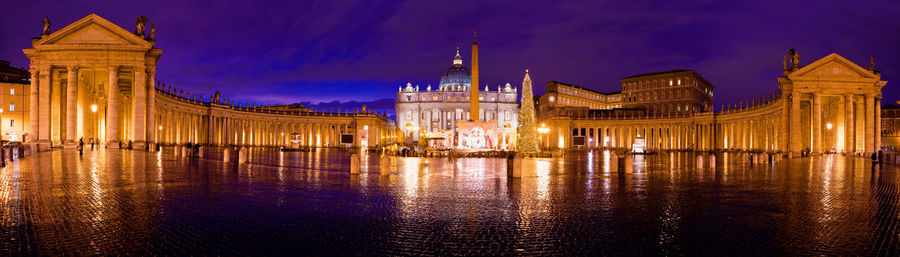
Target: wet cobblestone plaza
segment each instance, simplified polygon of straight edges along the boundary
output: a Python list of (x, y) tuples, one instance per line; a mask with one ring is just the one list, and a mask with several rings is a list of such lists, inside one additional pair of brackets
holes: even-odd
[(506, 179), (504, 159), (392, 158), (389, 176), (380, 175), (380, 157), (363, 155), (361, 175), (349, 175), (349, 153), (336, 150), (322, 150), (311, 153), (282, 153), (272, 150), (252, 150), (250, 164), (222, 163), (220, 154), (207, 153), (204, 159), (176, 157), (169, 148), (160, 153), (120, 150), (87, 150), (82, 158), (73, 150), (42, 152), (8, 164), (0, 174), (0, 255), (190, 255), (625, 255), (873, 255), (896, 256), (898, 243), (898, 168), (888, 165), (879, 170), (863, 159), (832, 155), (778, 160), (774, 164), (754, 163), (739, 153), (718, 154), (714, 165), (692, 153), (671, 153), (634, 157), (625, 172), (610, 172), (604, 152), (570, 153), (567, 158), (528, 160), (521, 179)]

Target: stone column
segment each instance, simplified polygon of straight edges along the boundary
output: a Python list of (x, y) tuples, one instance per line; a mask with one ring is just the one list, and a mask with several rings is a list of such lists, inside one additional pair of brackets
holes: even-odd
[(796, 133), (789, 133), (786, 131), (791, 131), (791, 115), (793, 103), (788, 101), (789, 98), (783, 95), (781, 97), (783, 104), (781, 119), (779, 123), (779, 129), (782, 133), (779, 134), (779, 145), (780, 151), (788, 152), (791, 151), (791, 135)]
[(819, 154), (823, 152), (822, 139), (822, 112), (821, 97), (820, 93), (813, 93), (813, 104), (812, 109), (813, 113), (812, 117), (813, 121), (812, 133), (813, 137), (813, 152)]
[(802, 150), (801, 137), (801, 133), (799, 132), (800, 126), (800, 94), (793, 93), (789, 96), (790, 100), (790, 116), (786, 118), (790, 121), (788, 122), (790, 125), (787, 131), (791, 131), (794, 133), (788, 133), (790, 138), (790, 149), (792, 156), (799, 156)]
[(109, 67), (109, 79), (107, 91), (106, 130), (106, 134), (107, 148), (118, 148), (119, 139), (118, 126), (119, 121), (118, 119), (119, 103), (118, 105), (119, 92), (117, 80), (118, 80), (118, 74), (117, 72), (118, 66), (113, 65)]
[(878, 94), (874, 99), (874, 116), (875, 114), (874, 121), (874, 151), (876, 152), (880, 150), (881, 148), (881, 98)]
[(29, 122), (30, 128), (28, 132), (29, 133), (28, 140), (30, 142), (36, 143), (38, 139), (39, 123), (39, 106), (38, 102), (39, 96), (39, 72), (36, 67), (32, 66), (30, 68), (31, 77), (30, 92), (30, 98), (29, 107), (27, 111), (29, 112)]
[(132, 86), (132, 129), (133, 147), (137, 149), (143, 149), (147, 140), (146, 133), (147, 125), (146, 121), (147, 107), (147, 93), (146, 80), (147, 68), (141, 66), (135, 67), (134, 74), (134, 82)]
[(66, 118), (65, 135), (64, 148), (74, 148), (76, 145), (77, 136), (76, 131), (77, 126), (76, 111), (76, 105), (77, 97), (76, 90), (77, 66), (67, 66), (66, 104)]
[(844, 136), (845, 141), (845, 145), (844, 149), (845, 153), (851, 154), (855, 152), (855, 132), (854, 130), (855, 122), (853, 110), (853, 94), (845, 94), (845, 114), (844, 129), (845, 133)]
[(38, 92), (39, 101), (36, 110), (39, 114), (39, 121), (38, 142), (39, 150), (45, 150), (49, 149), (51, 145), (50, 134), (50, 116), (51, 114), (50, 110), (51, 106), (50, 102), (51, 94), (50, 96), (51, 84), (51, 67), (48, 65), (40, 67), (39, 89)]
[(865, 153), (866, 157), (870, 156), (873, 152), (875, 148), (874, 141), (875, 143), (875, 114), (873, 113), (875, 109), (874, 104), (875, 98), (873, 94), (865, 94), (865, 104), (866, 108), (864, 113), (865, 117)]
[(147, 91), (146, 118), (147, 129), (149, 129), (146, 141), (149, 143), (153, 143), (157, 141), (157, 135), (158, 127), (156, 121), (155, 97), (156, 93), (155, 74), (155, 67), (149, 67), (147, 70), (148, 76), (148, 80), (149, 86)]

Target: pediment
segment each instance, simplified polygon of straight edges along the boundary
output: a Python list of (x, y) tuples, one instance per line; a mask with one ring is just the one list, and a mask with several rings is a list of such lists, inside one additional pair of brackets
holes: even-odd
[(107, 45), (130, 46), (148, 49), (152, 47), (151, 43), (136, 35), (95, 14), (91, 14), (61, 29), (56, 31), (36, 42), (34, 47), (55, 46), (99, 45)]
[(866, 79), (864, 78), (879, 79), (873, 72), (854, 63), (834, 53), (829, 55), (797, 70), (792, 72), (787, 76), (792, 77), (822, 77), (845, 78), (855, 78)]

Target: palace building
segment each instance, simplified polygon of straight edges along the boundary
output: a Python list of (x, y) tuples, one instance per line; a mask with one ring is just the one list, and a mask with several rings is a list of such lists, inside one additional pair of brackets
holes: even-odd
[(29, 94), (29, 73), (27, 70), (11, 67), (7, 61), (0, 60), (0, 139), (14, 142), (23, 140), (28, 126)]
[(41, 151), (56, 147), (74, 147), (79, 139), (94, 139), (110, 148), (131, 144), (139, 150), (153, 144), (181, 144), (189, 142), (209, 145), (282, 146), (296, 145), (314, 147), (349, 146), (364, 148), (389, 145), (396, 142), (396, 125), (384, 115), (374, 113), (363, 107), (358, 110), (340, 112), (311, 111), (301, 106), (252, 106), (236, 104), (234, 100), (220, 99), (219, 95), (207, 98), (160, 85), (156, 78), (157, 62), (164, 50), (155, 47), (155, 29), (151, 23), (150, 31), (146, 30), (146, 17), (139, 17), (135, 31), (128, 31), (95, 14), (91, 14), (52, 33), (47, 22), (41, 35), (32, 39), (32, 48), (22, 50), (30, 61), (30, 85), (22, 85), (29, 90), (27, 103), (19, 103), (29, 113), (25, 130), (26, 140)]
[[(458, 50), (451, 65), (443, 74), (437, 88), (433, 88), (429, 84), (423, 91), (418, 85), (414, 86), (410, 83), (400, 88), (397, 94), (396, 107), (397, 123), (399, 128), (407, 138), (413, 141), (430, 140), (432, 146), (449, 148), (460, 147), (468, 147), (466, 140), (460, 140), (467, 134), (459, 128), (461, 121), (473, 120), (471, 95), (473, 95), (472, 78), (468, 68), (463, 65), (461, 57)], [(472, 146), (479, 145), (483, 142), (485, 148), (502, 149), (510, 149), (514, 142), (514, 136), (518, 123), (519, 106), (517, 101), (518, 95), (518, 90), (506, 82), (505, 86), (497, 86), (493, 91), (486, 84), (482, 92), (474, 91), (478, 95), (477, 106), (478, 111), (476, 120), (496, 125), (494, 130), (486, 130), (485, 140), (478, 140), (478, 144), (473, 142)]]
[(622, 80), (623, 108), (609, 111), (567, 107), (541, 107), (540, 120), (548, 129), (541, 136), (541, 146), (546, 149), (575, 148), (608, 148), (633, 149), (636, 142), (643, 142), (641, 147), (652, 151), (667, 150), (719, 151), (730, 150), (781, 152), (797, 155), (802, 152), (823, 153), (870, 154), (882, 147), (881, 90), (885, 83), (871, 60), (868, 68), (862, 67), (836, 54), (831, 54), (807, 65), (800, 65), (798, 55), (792, 49), (785, 58), (782, 77), (777, 78), (778, 86), (772, 94), (747, 101), (725, 105), (717, 112), (712, 109), (713, 87), (695, 72), (683, 70), (647, 74), (629, 77)]

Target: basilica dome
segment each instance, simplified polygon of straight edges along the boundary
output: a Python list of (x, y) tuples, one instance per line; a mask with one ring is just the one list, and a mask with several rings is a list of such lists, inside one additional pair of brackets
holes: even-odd
[(441, 78), (440, 83), (440, 90), (462, 90), (467, 89), (470, 85), (471, 81), (471, 77), (468, 68), (462, 65), (462, 60), (459, 54), (459, 52), (457, 49), (457, 53), (453, 60), (453, 65), (446, 70)]

